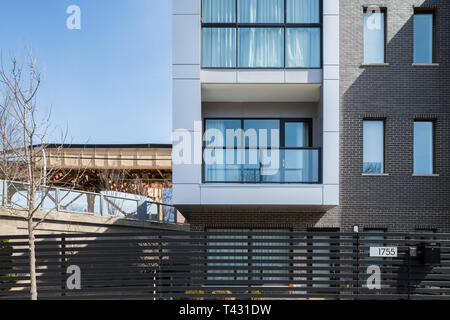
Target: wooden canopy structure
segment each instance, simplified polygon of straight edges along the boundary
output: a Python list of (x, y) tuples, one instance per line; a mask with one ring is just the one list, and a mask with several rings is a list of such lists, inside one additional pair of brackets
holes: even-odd
[(171, 152), (173, 147), (169, 144), (122, 144), (102, 145), (98, 144), (76, 145), (45, 145), (45, 154), (47, 168), (52, 168), (53, 173), (47, 184), (64, 187), (72, 184), (77, 177), (77, 189), (93, 192), (99, 192), (107, 190), (140, 194), (150, 197), (159, 202), (164, 202), (162, 191), (165, 188), (171, 188), (172, 184)]

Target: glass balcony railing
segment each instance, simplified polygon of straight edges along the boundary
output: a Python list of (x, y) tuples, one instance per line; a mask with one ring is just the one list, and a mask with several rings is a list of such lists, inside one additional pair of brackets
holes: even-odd
[(203, 183), (298, 183), (317, 184), (321, 183), (321, 148), (299, 148), (255, 149), (223, 148), (211, 148), (204, 148)]

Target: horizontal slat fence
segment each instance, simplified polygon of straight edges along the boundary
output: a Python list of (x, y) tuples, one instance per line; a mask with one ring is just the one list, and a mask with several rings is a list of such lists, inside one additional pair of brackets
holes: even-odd
[[(213, 299), (217, 300), (314, 299), (450, 299), (450, 234), (304, 232), (166, 232), (107, 234), (74, 234), (42, 235), (36, 236), (36, 257), (38, 292), (38, 299), (187, 299), (194, 300)], [(0, 299), (28, 299), (30, 286), (28, 240), (26, 236), (0, 236)], [(441, 261), (437, 264), (425, 264), (420, 256), (410, 256), (411, 248), (424, 245), (439, 247)], [(369, 257), (370, 246), (383, 246), (398, 247), (398, 257), (382, 258)], [(367, 288), (367, 280), (372, 275), (367, 273), (370, 266), (377, 266), (380, 270), (380, 288)], [(80, 289), (70, 289), (66, 283), (73, 280), (72, 273), (67, 272), (69, 265), (80, 267)]]

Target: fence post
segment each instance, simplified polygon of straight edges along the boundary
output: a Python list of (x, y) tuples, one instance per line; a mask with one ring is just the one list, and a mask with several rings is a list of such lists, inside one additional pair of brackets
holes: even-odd
[(6, 180), (4, 180), (3, 183), (3, 206), (7, 206), (8, 204), (8, 184)]
[(62, 237), (61, 238), (61, 280), (61, 296), (65, 296), (66, 295), (65, 291), (66, 287), (66, 259), (65, 257), (66, 253), (65, 249), (66, 247), (65, 240), (66, 240), (64, 236)]
[(157, 298), (158, 300), (162, 300), (161, 289), (162, 284), (161, 273), (161, 263), (162, 259), (161, 255), (162, 249), (162, 239), (161, 235), (158, 235), (158, 263), (157, 280), (158, 278), (157, 285)]

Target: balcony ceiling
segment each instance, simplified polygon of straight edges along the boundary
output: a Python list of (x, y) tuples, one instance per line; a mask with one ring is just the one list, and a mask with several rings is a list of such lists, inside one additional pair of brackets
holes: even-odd
[(263, 102), (317, 102), (320, 100), (321, 92), (321, 84), (317, 83), (311, 84), (253, 84), (202, 84), (202, 102)]

